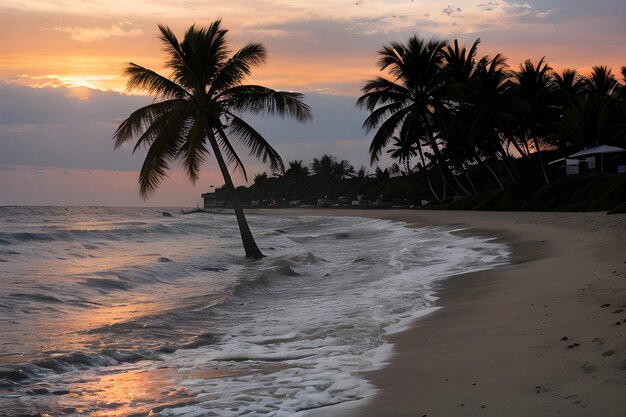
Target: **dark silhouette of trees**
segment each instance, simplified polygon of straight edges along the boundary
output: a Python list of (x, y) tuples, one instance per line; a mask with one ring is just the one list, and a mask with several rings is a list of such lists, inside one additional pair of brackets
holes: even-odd
[[(376, 163), (384, 150), (406, 170), (417, 159), (417, 168), (425, 177), (435, 198), (442, 201), (451, 195), (469, 195), (477, 193), (471, 167), (481, 166), (493, 176), (500, 187), (504, 188), (502, 173), (514, 181), (530, 169), (535, 169), (543, 176), (546, 183), (550, 181), (543, 155), (545, 151), (554, 151), (565, 155), (572, 150), (604, 144), (626, 146), (626, 89), (608, 67), (596, 66), (588, 78), (569, 68), (560, 74), (554, 73), (544, 58), (535, 63), (529, 59), (512, 72), (501, 53), (491, 57), (478, 55), (479, 38), (470, 47), (461, 46), (457, 40), (451, 42), (429, 41), (413, 36), (406, 43), (392, 42), (379, 51), (379, 70), (387, 72), (387, 78), (380, 77), (366, 82), (362, 89), (363, 94), (356, 105), (370, 111), (362, 126), (368, 131), (375, 131), (369, 148), (371, 165)], [(626, 66), (620, 70), (626, 84)], [(436, 180), (441, 183), (441, 191), (437, 192)], [(436, 167), (439, 175), (430, 175)]]

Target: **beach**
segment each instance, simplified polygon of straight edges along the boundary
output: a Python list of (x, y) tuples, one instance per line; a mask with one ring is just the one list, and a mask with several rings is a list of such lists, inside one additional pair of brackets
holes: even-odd
[(74, 208), (5, 208), (0, 213), (8, 219), (0, 233), (3, 287), (0, 291), (3, 339), (0, 345), (0, 415), (69, 415), (120, 416), (154, 412), (164, 416), (195, 416), (218, 412), (220, 416), (252, 415), (317, 417), (322, 416), (622, 416), (625, 408), (626, 365), (624, 332), (626, 328), (626, 216), (597, 213), (548, 213), (314, 209), (252, 210), (248, 218), (267, 258), (243, 261), (235, 217), (205, 213), (164, 218), (150, 209)]
[(352, 216), (309, 216), (280, 210), (247, 216), (266, 258), (259, 260), (244, 259), (235, 216), (200, 212), (183, 216), (177, 209), (84, 207), (7, 207), (0, 209), (0, 328), (0, 415), (111, 416), (154, 414), (173, 417), (261, 415), (277, 417), (301, 416), (314, 409), (332, 411), (335, 404), (350, 404), (374, 391), (364, 374), (383, 365), (393, 346), (384, 339), (390, 328), (399, 329), (433, 308), (432, 294), (439, 282), (452, 275), (493, 268), (510, 262), (510, 248), (487, 237), (451, 234), (448, 227), (409, 228), (406, 223)]
[[(457, 232), (493, 236), (509, 245), (513, 252), (511, 264), (480, 272), (456, 276), (444, 281), (437, 292), (437, 304), (443, 308), (414, 322), (409, 330), (388, 336), (394, 346), (394, 354), (386, 367), (365, 374), (378, 391), (365, 400), (338, 408), (332, 415), (353, 417), (410, 416), (623, 416), (626, 408), (626, 277), (626, 216), (601, 213), (531, 213), (509, 212), (302, 210), (294, 210), (292, 214), (365, 216), (406, 222), (413, 226), (442, 225), (465, 230)], [(328, 415), (328, 410), (309, 414), (315, 416)]]

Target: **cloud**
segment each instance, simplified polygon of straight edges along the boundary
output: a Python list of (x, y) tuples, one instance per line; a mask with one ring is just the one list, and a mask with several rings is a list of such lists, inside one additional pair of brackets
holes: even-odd
[(37, 133), (42, 131), (49, 130), (61, 127), (63, 125), (57, 124), (49, 124), (27, 123), (4, 123), (0, 125), (0, 134), (24, 134)]
[(53, 27), (52, 29), (56, 31), (69, 34), (71, 39), (81, 42), (88, 43), (114, 37), (120, 37), (139, 36), (143, 34), (142, 30), (127, 22), (123, 22), (121, 23), (115, 24), (107, 28), (72, 27)]
[(480, 10), (489, 11), (491, 11), (499, 7), (500, 2), (494, 2), (490, 1), (486, 3), (482, 3), (477, 6)]
[(14, 84), (36, 88), (42, 88), (51, 87), (55, 88), (62, 87), (69, 87), (68, 96), (81, 100), (87, 100), (91, 95), (89, 90), (98, 89), (103, 89), (112, 82), (121, 77), (107, 74), (92, 74), (86, 75), (59, 75), (55, 74), (37, 75), (20, 74), (0, 80), (10, 84)]
[(544, 18), (558, 11), (558, 9), (551, 9), (546, 11), (538, 12), (534, 15), (539, 18)]
[(448, 5), (444, 10), (443, 8), (443, 13), (451, 17), (461, 17), (455, 13), (461, 13), (462, 11), (462, 9), (460, 7), (456, 6), (452, 6)]
[(544, 17), (553, 12), (557, 9), (552, 10), (544, 11), (537, 8), (528, 3), (517, 3), (504, 0), (505, 5), (504, 10), (506, 14), (519, 17), (525, 16), (538, 17)]

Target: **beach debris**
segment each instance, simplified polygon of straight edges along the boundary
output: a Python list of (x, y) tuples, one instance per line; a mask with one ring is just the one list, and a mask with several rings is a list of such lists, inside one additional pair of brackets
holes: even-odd
[(619, 322), (615, 322), (615, 326), (616, 325), (618, 326), (622, 324), (622, 322), (617, 321)]
[(606, 303), (606, 304), (601, 305), (601, 308), (606, 308), (610, 306), (610, 303)]
[(602, 356), (612, 356), (615, 352), (613, 350), (609, 350), (605, 352), (604, 352)]
[(481, 409), (484, 409), (488, 406), (486, 404), (482, 404), (481, 407)]
[(567, 349), (573, 349), (581, 345), (578, 343), (574, 343), (572, 344), (567, 346)]
[(595, 343), (597, 342), (599, 342), (602, 340), (598, 337), (596, 337), (591, 341)]
[(618, 314), (623, 312), (624, 310), (620, 308), (620, 309), (617, 310), (612, 313), (614, 314)]
[(165, 217), (174, 217), (171, 213), (167, 212), (162, 212), (162, 216)]

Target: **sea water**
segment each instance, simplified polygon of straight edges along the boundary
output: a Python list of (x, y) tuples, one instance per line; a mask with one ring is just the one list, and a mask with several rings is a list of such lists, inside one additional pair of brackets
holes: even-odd
[[(459, 235), (440, 227), (410, 228), (402, 223), (353, 217), (284, 216), (280, 214), (248, 215), (249, 223), (266, 258), (256, 261), (245, 259), (234, 215), (201, 213), (183, 215), (174, 210), (134, 208), (0, 207), (0, 416), (33, 415), (64, 416), (304, 416), (308, 410), (359, 400), (373, 390), (361, 374), (384, 364), (391, 347), (385, 342), (385, 334), (433, 308), (435, 285), (447, 276), (494, 267), (507, 262), (508, 248), (485, 237)], [(161, 211), (170, 211), (175, 217), (163, 217)]]

